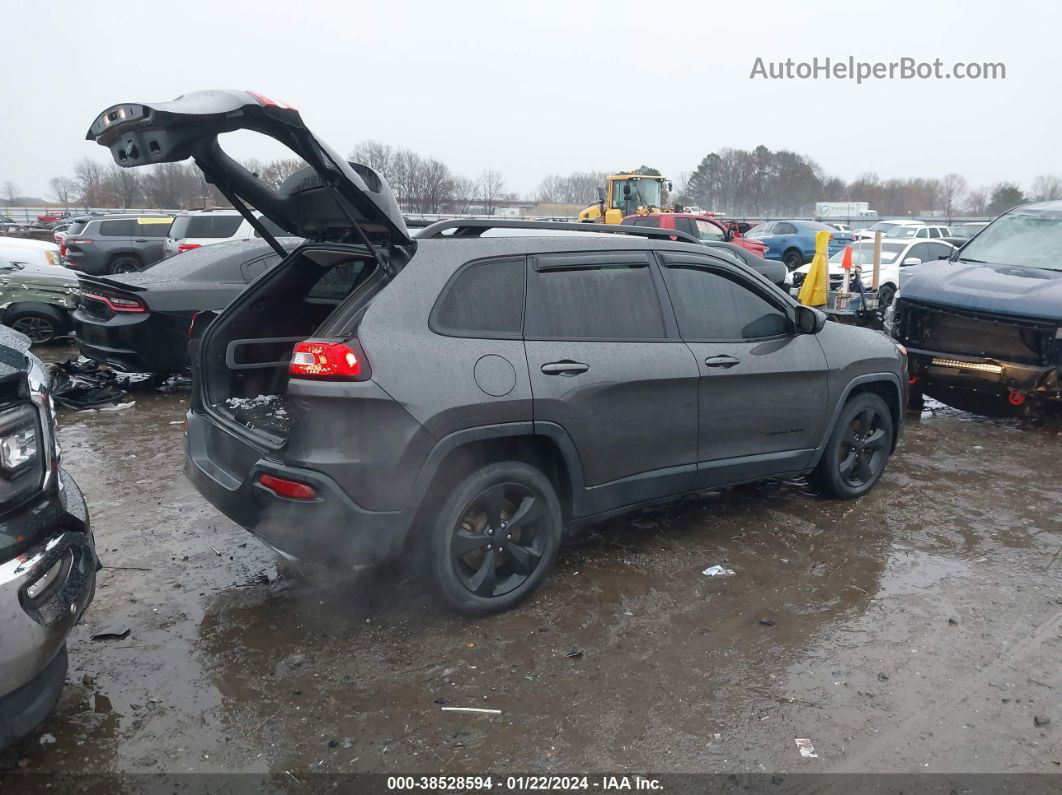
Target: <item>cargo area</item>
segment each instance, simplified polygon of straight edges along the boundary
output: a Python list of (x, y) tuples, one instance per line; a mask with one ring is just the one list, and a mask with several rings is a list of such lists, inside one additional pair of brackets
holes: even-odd
[(207, 411), (239, 424), (272, 447), (285, 442), (292, 421), (284, 400), (293, 348), (299, 341), (318, 336), (348, 336), (354, 333), (361, 315), (381, 285), (381, 280), (372, 278), (377, 269), (375, 259), (352, 247), (308, 249), (288, 259), (240, 299), (238, 305), (215, 320), (204, 337), (200, 354), (204, 365), (203, 401)]

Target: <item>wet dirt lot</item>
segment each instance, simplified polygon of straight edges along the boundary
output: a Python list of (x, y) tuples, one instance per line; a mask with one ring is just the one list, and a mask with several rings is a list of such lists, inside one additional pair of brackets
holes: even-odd
[[(117, 412), (62, 412), (60, 437), (67, 467), (87, 495), (102, 562), (95, 602), (71, 638), (69, 681), (57, 713), (20, 747), (0, 756), (0, 769), (111, 772), (551, 772), (604, 771), (1059, 772), (1062, 761), (1062, 439), (1060, 425), (984, 419), (935, 404), (909, 421), (905, 438), (878, 488), (855, 502), (825, 501), (796, 483), (774, 483), (701, 496), (581, 530), (538, 595), (515, 612), (479, 621), (449, 615), (399, 567), (296, 575), (277, 564), (274, 554), (205, 503), (182, 476), (182, 420), (188, 395), (135, 394), (136, 406)], [(442, 706), (498, 708), (500, 716), (442, 711)], [(709, 578), (701, 571), (713, 563), (732, 568), (732, 577)], [(810, 738), (818, 758), (802, 758), (793, 739)], [(127, 637), (92, 641), (95, 632), (127, 629)]]

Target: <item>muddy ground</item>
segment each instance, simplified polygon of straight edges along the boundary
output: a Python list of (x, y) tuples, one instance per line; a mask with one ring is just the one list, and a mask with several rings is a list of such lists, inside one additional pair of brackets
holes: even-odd
[[(906, 437), (877, 489), (855, 502), (823, 501), (794, 481), (714, 493), (588, 528), (563, 550), (557, 568), (533, 601), (503, 616), (473, 621), (448, 614), (399, 568), (297, 575), (279, 567), (272, 553), (205, 503), (181, 475), (184, 394), (141, 393), (133, 407), (117, 412), (62, 412), (60, 437), (67, 467), (87, 494), (102, 562), (95, 602), (69, 641), (71, 669), (58, 713), (0, 763), (35, 771), (150, 772), (222, 771), (307, 772), (843, 771), (1058, 772), (1062, 761), (1062, 443), (1059, 424), (984, 419), (933, 403), (908, 423)], [(499, 708), (497, 716), (442, 711), (442, 706)], [(734, 569), (732, 578), (708, 578), (701, 571), (714, 563)], [(794, 738), (810, 738), (818, 758), (802, 758)], [(94, 632), (130, 629), (124, 639), (90, 640)]]

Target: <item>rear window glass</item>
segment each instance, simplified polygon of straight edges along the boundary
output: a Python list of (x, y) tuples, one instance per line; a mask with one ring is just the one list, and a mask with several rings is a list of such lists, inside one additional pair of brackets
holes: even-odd
[(353, 289), (366, 265), (364, 260), (354, 260), (340, 263), (328, 269), (307, 293), (307, 298), (313, 300), (338, 303), (347, 297)]
[(121, 220), (101, 221), (99, 225), (99, 234), (102, 236), (127, 237), (132, 237), (137, 230), (137, 223), (135, 219), (125, 219)]
[(81, 233), (86, 226), (86, 222), (73, 222), (66, 231), (68, 235), (76, 235)]
[(665, 330), (659, 302), (647, 263), (610, 264), (598, 267), (551, 269), (536, 272), (527, 303), (526, 333), (529, 338), (606, 339), (628, 340), (665, 338)]
[(508, 260), (476, 263), (465, 268), (457, 274), (444, 291), (432, 314), (431, 327), (440, 333), (461, 336), (503, 336), (520, 337), (522, 328), (525, 286), (525, 266), (523, 258)]
[(170, 235), (173, 239), (196, 238), (226, 238), (231, 237), (235, 234), (243, 219), (241, 215), (208, 215), (185, 216), (177, 218), (172, 225)]

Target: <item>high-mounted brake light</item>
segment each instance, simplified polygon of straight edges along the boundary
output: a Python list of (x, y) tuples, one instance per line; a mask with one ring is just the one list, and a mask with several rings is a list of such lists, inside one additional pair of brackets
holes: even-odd
[(106, 293), (83, 290), (82, 297), (89, 300), (94, 300), (102, 303), (109, 307), (113, 312), (146, 312), (146, 307), (140, 300), (130, 296), (126, 297), (115, 293)]
[(344, 380), (366, 380), (369, 376), (368, 362), (360, 348), (355, 342), (345, 343), (316, 340), (308, 340), (296, 344), (290, 363), (290, 376), (298, 378)]
[(258, 479), (259, 483), (266, 488), (283, 497), (300, 500), (314, 500), (317, 496), (317, 492), (313, 487), (307, 484), (267, 474), (261, 474)]
[(178, 253), (182, 253), (187, 251), (201, 247), (201, 244), (195, 243), (179, 243), (177, 249), (178, 247)]

